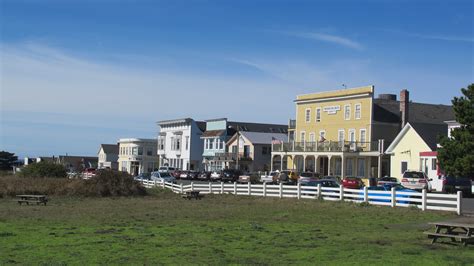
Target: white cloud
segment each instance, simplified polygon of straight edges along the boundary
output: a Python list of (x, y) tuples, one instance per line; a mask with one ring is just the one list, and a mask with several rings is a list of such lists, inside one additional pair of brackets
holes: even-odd
[(320, 41), (331, 43), (347, 47), (358, 50), (362, 50), (364, 48), (363, 45), (356, 41), (350, 39), (346, 37), (339, 36), (331, 34), (315, 32), (284, 32), (288, 35), (290, 35), (298, 37), (303, 38)]
[(436, 35), (428, 34), (424, 34), (418, 33), (408, 32), (397, 30), (384, 30), (390, 32), (418, 38), (444, 41), (465, 42), (469, 42), (473, 43), (474, 41), (474, 37), (464, 36), (459, 36), (434, 34)]

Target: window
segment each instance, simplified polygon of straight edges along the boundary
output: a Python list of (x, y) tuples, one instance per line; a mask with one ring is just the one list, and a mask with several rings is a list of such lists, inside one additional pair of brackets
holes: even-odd
[(434, 158), (432, 160), (432, 170), (436, 170), (437, 168), (437, 160), (438, 159)]
[(209, 149), (212, 149), (210, 150), (214, 149), (214, 142), (215, 140), (214, 139), (210, 139)]
[(366, 142), (366, 129), (360, 129), (360, 142), (362, 143)]
[(354, 129), (350, 129), (349, 132), (349, 140), (352, 144), (353, 143), (356, 141), (355, 133), (355, 130)]
[(132, 155), (138, 155), (138, 147), (133, 147), (132, 150)]
[(348, 158), (346, 162), (346, 171), (345, 175), (348, 176), (353, 176), (353, 160), (352, 158)]
[(361, 119), (361, 104), (356, 104), (355, 107), (355, 119)]
[(180, 150), (181, 146), (181, 138), (177, 138), (176, 141), (175, 149), (178, 150)]
[(341, 143), (343, 143), (345, 139), (345, 133), (344, 129), (340, 129), (342, 130), (338, 130), (338, 141)]
[(205, 147), (206, 150), (210, 149), (209, 148), (209, 139), (204, 139)]
[(189, 148), (189, 136), (186, 136), (185, 139), (185, 149), (188, 150)]
[(316, 122), (320, 122), (321, 120), (321, 108), (316, 108)]
[(153, 154), (153, 149), (152, 148), (148, 148), (147, 151), (147, 156), (152, 156)]
[(165, 148), (165, 138), (163, 137), (164, 138), (159, 138), (158, 141), (158, 149), (160, 150), (164, 150)]
[(310, 133), (309, 136), (309, 141), (311, 142), (315, 142), (315, 134), (314, 133)]
[(401, 174), (403, 174), (407, 169), (408, 168), (407, 163), (406, 161), (402, 161), (401, 164)]
[(224, 149), (224, 145), (225, 143), (222, 139), (220, 142), (220, 149), (223, 150)]
[(363, 158), (359, 158), (358, 161), (357, 168), (358, 168), (357, 172), (357, 176), (362, 177), (366, 176), (365, 175), (365, 159)]
[(311, 109), (306, 109), (305, 112), (305, 122), (308, 123), (311, 121)]
[(305, 132), (301, 132), (300, 135), (300, 142), (304, 142), (305, 140)]
[(143, 147), (138, 147), (138, 155), (143, 155)]
[(351, 109), (350, 105), (345, 105), (344, 108), (344, 119), (346, 120), (350, 120), (350, 117)]

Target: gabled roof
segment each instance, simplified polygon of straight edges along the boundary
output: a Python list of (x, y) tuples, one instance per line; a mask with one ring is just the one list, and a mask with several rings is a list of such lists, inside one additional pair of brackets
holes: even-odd
[(119, 145), (115, 144), (101, 144), (101, 149), (103, 149), (104, 153), (111, 154), (119, 154)]
[(393, 153), (393, 151), (403, 138), (410, 129), (413, 129), (421, 138), (429, 148), (433, 151), (437, 150), (438, 136), (447, 135), (447, 125), (438, 124), (416, 123), (412, 123), (408, 122), (405, 126), (399, 133), (394, 140), (387, 149), (385, 153), (389, 154)]
[[(273, 133), (255, 132), (251, 132), (241, 131), (240, 134), (242, 135), (247, 139), (253, 144), (271, 144), (273, 139), (274, 140), (278, 140), (283, 142), (287, 140), (287, 136), (286, 134), (278, 133)], [(229, 140), (229, 143), (233, 141), (237, 136), (237, 134), (233, 134), (235, 135)]]

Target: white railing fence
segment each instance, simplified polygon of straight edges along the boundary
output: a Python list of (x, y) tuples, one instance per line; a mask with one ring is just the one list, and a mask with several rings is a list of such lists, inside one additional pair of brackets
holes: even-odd
[(194, 183), (192, 182), (188, 185), (170, 183), (145, 180), (138, 180), (147, 188), (158, 187), (167, 188), (176, 193), (184, 193), (188, 191), (199, 191), (204, 194), (227, 194), (285, 198), (310, 199), (320, 199), (332, 201), (347, 201), (377, 205), (382, 205), (394, 207), (415, 207), (424, 210), (438, 210), (455, 212), (461, 216), (461, 202), (462, 194), (459, 190), (456, 194), (449, 194), (427, 193), (425, 189), (421, 192), (408, 192), (396, 191), (393, 187), (391, 191), (384, 191), (368, 190), (366, 186), (362, 189), (349, 189), (342, 186), (338, 187), (306, 186), (296, 185), (270, 185), (266, 183), (260, 184), (255, 184), (247, 183), (243, 184), (237, 183)]

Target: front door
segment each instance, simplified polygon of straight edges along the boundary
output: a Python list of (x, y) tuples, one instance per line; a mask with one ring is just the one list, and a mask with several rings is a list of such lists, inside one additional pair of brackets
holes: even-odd
[(329, 175), (328, 162), (328, 157), (320, 157), (319, 160), (319, 173), (324, 176), (328, 176)]

